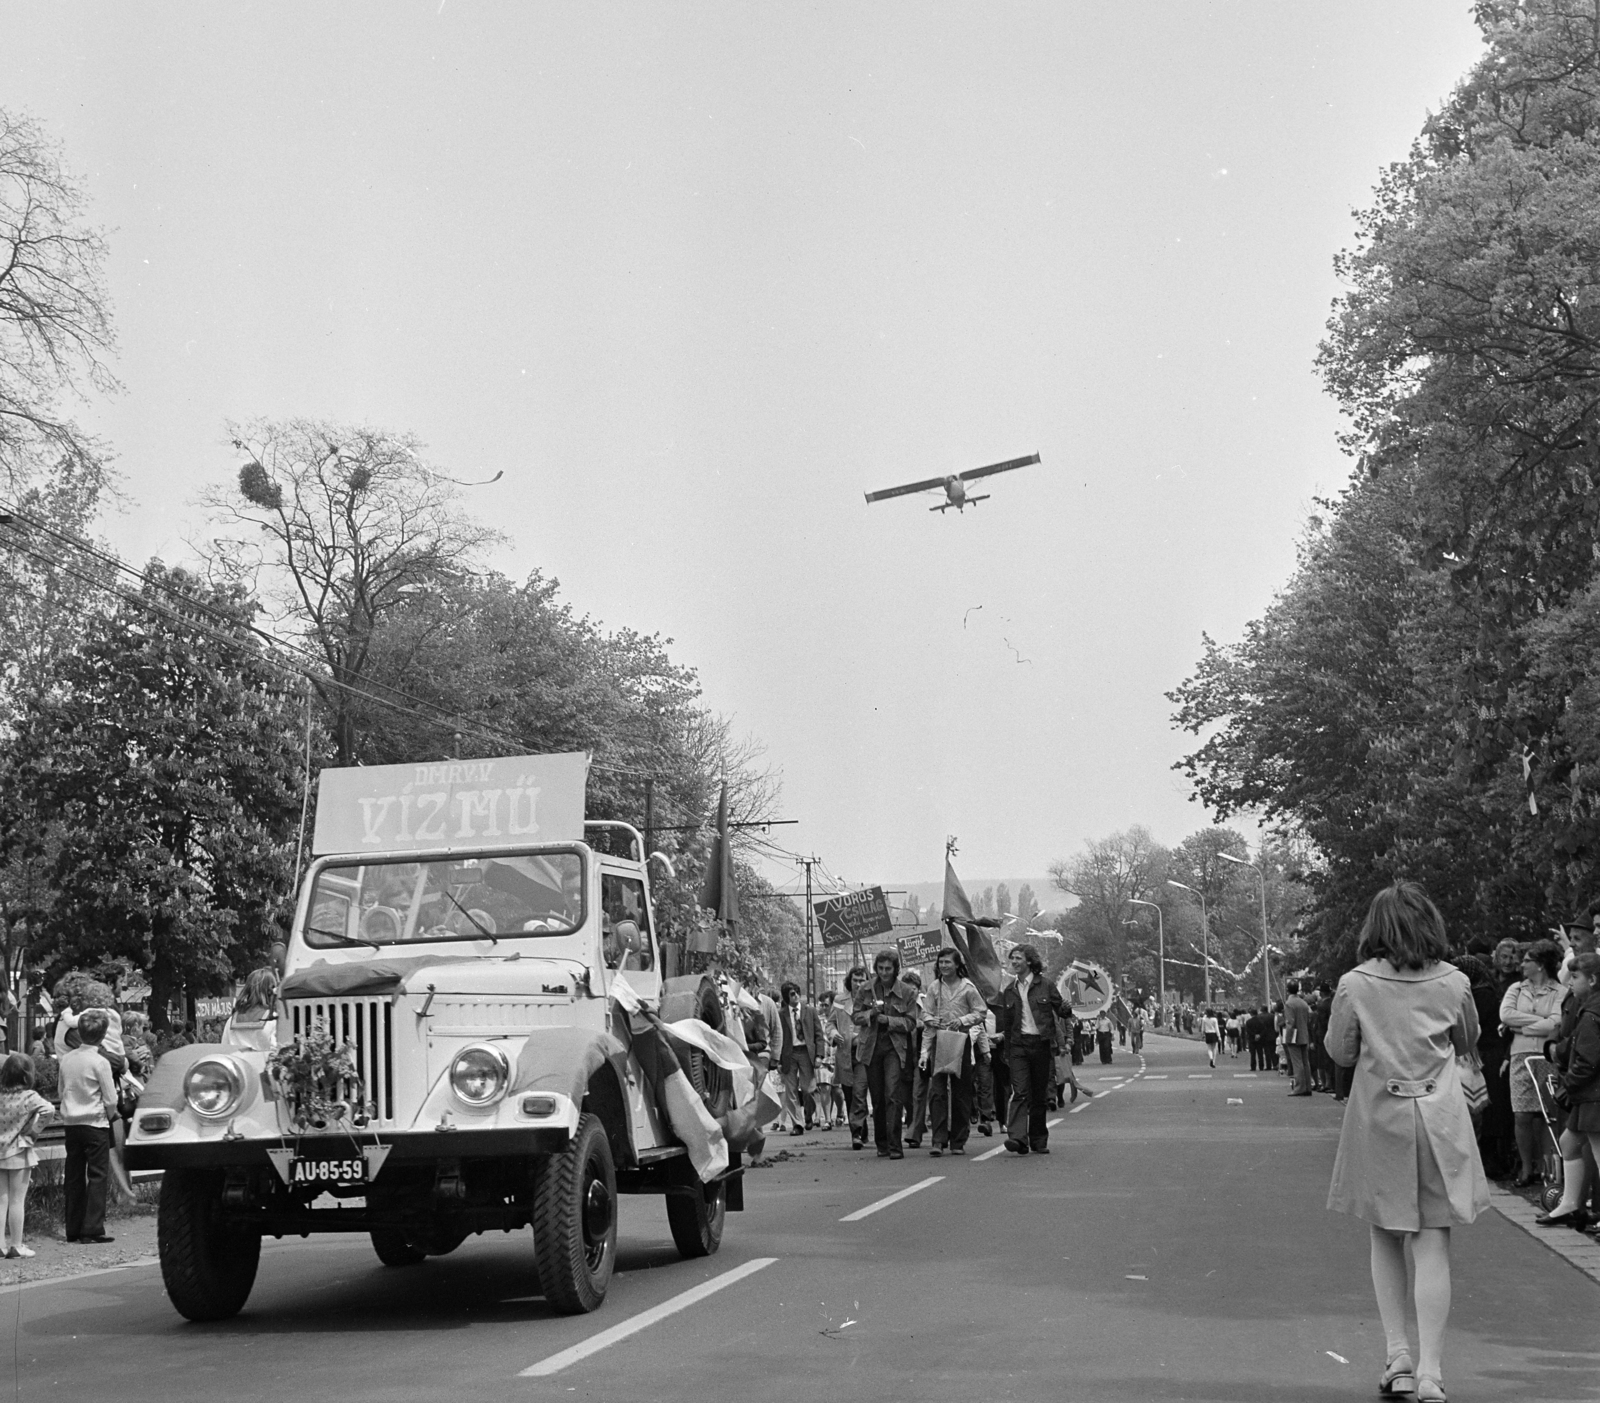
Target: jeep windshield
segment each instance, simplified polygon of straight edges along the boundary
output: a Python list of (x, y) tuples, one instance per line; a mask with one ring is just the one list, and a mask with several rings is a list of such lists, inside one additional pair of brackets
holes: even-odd
[(535, 854), (501, 854), (423, 862), (400, 860), (328, 866), (319, 871), (310, 896), (304, 939), (310, 947), (385, 946), (423, 941), (482, 940), (566, 935), (581, 927), (584, 917), (584, 860), (579, 852), (554, 851)]

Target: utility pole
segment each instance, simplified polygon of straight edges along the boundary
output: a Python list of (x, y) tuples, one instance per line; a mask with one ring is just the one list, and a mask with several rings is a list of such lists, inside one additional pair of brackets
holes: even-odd
[(816, 987), (816, 978), (814, 936), (814, 925), (812, 907), (812, 868), (817, 859), (813, 856), (801, 859), (805, 869), (806, 899), (805, 928), (806, 932), (807, 972), (807, 998), (810, 1003), (815, 1003)]
[(645, 777), (644, 841), (645, 845), (644, 859), (648, 862), (650, 854), (654, 849), (654, 822), (653, 799), (654, 777)]

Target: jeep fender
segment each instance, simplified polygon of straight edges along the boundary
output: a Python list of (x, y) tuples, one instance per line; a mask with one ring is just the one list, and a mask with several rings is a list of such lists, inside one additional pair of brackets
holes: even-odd
[(618, 1168), (634, 1167), (637, 1162), (625, 1089), (628, 1081), (627, 1051), (622, 1042), (611, 1033), (578, 1027), (551, 1027), (530, 1034), (517, 1057), (506, 1099), (537, 1090), (566, 1095), (580, 1107), (588, 1096), (591, 1110), (602, 1119)]
[(245, 1069), (244, 1094), (234, 1114), (242, 1116), (255, 1109), (259, 1103), (275, 1099), (262, 1073), (261, 1054), (217, 1043), (203, 1043), (175, 1047), (160, 1057), (139, 1099), (139, 1109), (164, 1108), (180, 1113), (188, 1112), (183, 1083), (190, 1068), (204, 1058), (225, 1053)]

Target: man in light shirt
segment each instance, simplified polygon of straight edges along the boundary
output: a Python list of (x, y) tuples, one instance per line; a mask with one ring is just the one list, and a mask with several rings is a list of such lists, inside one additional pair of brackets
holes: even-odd
[(64, 1126), (65, 1150), (65, 1229), (68, 1243), (105, 1244), (114, 1240), (103, 1232), (112, 1140), (111, 1119), (116, 1115), (117, 1095), (111, 1067), (100, 1047), (110, 1023), (103, 1009), (88, 1009), (79, 1017), (77, 1029), (82, 1045), (65, 1053), (59, 1062), (60, 1119)]

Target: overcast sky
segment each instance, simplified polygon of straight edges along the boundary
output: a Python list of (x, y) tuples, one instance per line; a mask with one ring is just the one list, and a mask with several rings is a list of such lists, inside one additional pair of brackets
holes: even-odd
[[(1340, 489), (1349, 471), (1312, 365), (1355, 209), (1479, 52), (1467, 0), (1341, 0), (1340, 4), (408, 5), (16, 4), (0, 2), (0, 104), (30, 112), (63, 141), (110, 239), (125, 395), (82, 416), (116, 445), (129, 504), (104, 529), (125, 556), (184, 560), (202, 485), (237, 472), (225, 418), (306, 415), (414, 431), (459, 476), (506, 474), (469, 500), (514, 542), (495, 563), (516, 577), (543, 568), (581, 613), (674, 638), (676, 657), (700, 670), (706, 701), (762, 741), (784, 777), (782, 844), (815, 852), (852, 882), (936, 878), (947, 833), (972, 876), (1028, 873), (1135, 822), (1170, 844), (1210, 821), (1170, 766), (1187, 749), (1164, 695), (1192, 669), (1203, 632), (1231, 641), (1286, 580), (1311, 498)], [(1043, 464), (993, 479), (991, 500), (959, 516), (914, 497), (866, 506), (863, 492), (1038, 451)]]

